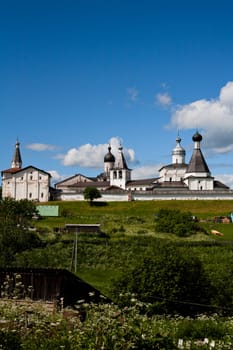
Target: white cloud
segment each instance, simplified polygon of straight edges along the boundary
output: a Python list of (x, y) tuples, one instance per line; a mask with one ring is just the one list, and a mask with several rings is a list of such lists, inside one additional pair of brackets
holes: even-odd
[(132, 174), (132, 179), (141, 179), (157, 177), (159, 176), (158, 169), (162, 168), (161, 167), (161, 163), (160, 165), (156, 164), (158, 165), (147, 165), (133, 169)]
[(72, 176), (70, 175), (66, 175), (62, 174), (64, 175), (59, 174), (56, 170), (50, 170), (46, 171), (51, 175), (51, 185), (57, 184), (56, 183), (61, 181), (67, 178), (68, 177)]
[(65, 177), (61, 175), (55, 170), (48, 170), (50, 171), (46, 171), (52, 176), (52, 180), (55, 181), (59, 181), (63, 178)]
[[(104, 164), (104, 156), (108, 151), (108, 147), (110, 143), (112, 150), (111, 151), (116, 157), (118, 152), (118, 148), (122, 143), (119, 137), (112, 137), (109, 142), (109, 144), (101, 144), (95, 145), (89, 144), (85, 144), (77, 148), (73, 148), (68, 150), (66, 154), (57, 156), (62, 160), (63, 165), (68, 166), (77, 166), (89, 168), (103, 168)], [(123, 152), (127, 162), (132, 163), (136, 163), (135, 157), (135, 153), (133, 149), (123, 148)]]
[(129, 88), (127, 88), (127, 94), (130, 101), (135, 102), (137, 100), (139, 93), (137, 89), (133, 87)]
[(231, 152), (233, 149), (233, 82), (229, 82), (224, 86), (222, 87), (218, 98), (209, 100), (204, 99), (198, 100), (186, 105), (177, 107), (172, 116), (170, 124), (178, 129), (196, 129), (203, 130), (202, 134), (204, 137), (203, 141), (207, 148), (211, 149), (214, 153), (224, 153)]
[(58, 149), (58, 147), (53, 145), (38, 143), (34, 143), (26, 145), (26, 148), (34, 151), (53, 151)]
[(156, 94), (155, 98), (155, 102), (160, 105), (164, 107), (168, 107), (172, 102), (171, 96), (167, 93), (160, 93)]

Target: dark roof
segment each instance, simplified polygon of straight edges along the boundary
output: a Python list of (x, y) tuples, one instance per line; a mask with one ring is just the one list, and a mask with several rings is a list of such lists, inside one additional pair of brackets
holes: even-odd
[(40, 171), (50, 176), (48, 177), (51, 177), (51, 174), (43, 170), (31, 165), (28, 166), (23, 168), (10, 168), (2, 171), (1, 174), (7, 173), (11, 173), (13, 174), (18, 173), (22, 171), (24, 171), (30, 168), (32, 168), (36, 170)]
[(119, 151), (114, 167), (114, 169), (128, 169), (127, 163), (125, 159), (124, 155), (122, 151), (122, 147), (119, 147)]
[(169, 164), (161, 167), (159, 170), (160, 172), (163, 168), (168, 169), (174, 169), (183, 168), (187, 168), (188, 165), (184, 163), (179, 164), (177, 163), (172, 164), (174, 163), (170, 164)]
[(196, 133), (193, 135), (192, 140), (195, 142), (201, 142), (202, 140), (202, 136), (197, 130)]
[[(102, 298), (99, 291), (71, 272), (65, 269), (37, 268), (0, 268), (0, 285), (3, 286), (7, 275), (14, 279), (15, 274), (20, 275), (25, 291), (28, 290), (28, 286), (32, 287), (32, 291), (29, 297), (34, 300), (53, 301), (58, 301), (62, 298), (64, 298), (64, 306), (74, 306), (78, 300), (84, 299), (87, 302), (98, 302), (111, 301), (107, 298)], [(90, 295), (93, 294), (93, 297)]]
[(150, 178), (148, 179), (143, 179), (131, 180), (127, 182), (127, 186), (131, 186), (144, 185), (153, 185), (156, 180), (157, 182), (158, 178)]
[(115, 156), (111, 153), (111, 148), (109, 145), (108, 149), (108, 153), (107, 153), (104, 158), (104, 162), (113, 162), (114, 164), (115, 160)]
[(209, 169), (202, 153), (200, 149), (194, 149), (193, 153), (187, 168), (186, 173), (205, 172), (210, 173)]
[(21, 154), (20, 151), (19, 146), (20, 144), (17, 140), (15, 147), (15, 151), (13, 156), (12, 163), (16, 164), (15, 165), (17, 164), (18, 168), (21, 168), (22, 162)]
[(1, 171), (2, 175), (4, 173), (12, 173), (13, 174), (21, 170), (22, 170), (22, 168), (14, 167), (16, 168), (11, 168), (4, 170)]
[(163, 181), (165, 182), (160, 182), (156, 183), (154, 187), (155, 189), (158, 188), (174, 188), (172, 189), (177, 188), (188, 188), (188, 186), (182, 181)]
[(119, 193), (128, 192), (128, 191), (117, 186), (110, 186), (103, 192), (108, 193)]
[(227, 186), (221, 182), (217, 180), (215, 180), (214, 183), (214, 188), (219, 188), (230, 189), (229, 186)]
[[(58, 185), (59, 185), (68, 181), (75, 178), (76, 177), (80, 176), (94, 182), (95, 181), (97, 181), (97, 177), (89, 177), (80, 173), (74, 175), (64, 179), (56, 183), (55, 186)], [(84, 183), (84, 182), (85, 181), (81, 182)]]
[(78, 182), (74, 184), (66, 186), (68, 187), (72, 187), (70, 188), (75, 187), (83, 188), (90, 187), (95, 187), (99, 188), (104, 187), (108, 187), (110, 185), (110, 181), (93, 181), (91, 182)]

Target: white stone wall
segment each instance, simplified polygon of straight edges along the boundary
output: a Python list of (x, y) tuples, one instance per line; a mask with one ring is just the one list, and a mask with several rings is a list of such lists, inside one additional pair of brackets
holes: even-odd
[(3, 178), (2, 183), (2, 194), (3, 198), (9, 197), (18, 200), (23, 199), (34, 200), (42, 202), (47, 202), (49, 199), (49, 190), (50, 180), (49, 175), (35, 168), (27, 168), (20, 171), (14, 174), (10, 174)]
[[(131, 196), (129, 193), (117, 194), (102, 194), (102, 197), (94, 201), (118, 202), (120, 201), (139, 200), (137, 201), (157, 200), (233, 200), (233, 190), (228, 192), (222, 192), (216, 193), (206, 191), (206, 192), (199, 191), (197, 192), (185, 192), (181, 193), (177, 192), (173, 194), (171, 193), (167, 193), (163, 192), (154, 194), (132, 193)], [(84, 199), (83, 194), (75, 194), (69, 193), (71, 194), (61, 194), (61, 201), (83, 201)]]
[(126, 169), (112, 169), (110, 172), (110, 185), (112, 186), (116, 186), (123, 189), (126, 189), (126, 184), (130, 179), (130, 171)]
[(213, 178), (200, 178), (202, 177), (197, 178), (191, 177), (187, 179), (186, 178), (185, 182), (189, 188), (189, 190), (201, 190), (199, 191), (206, 190), (213, 190), (214, 186), (214, 183)]
[(183, 167), (181, 168), (170, 168), (172, 169), (163, 168), (160, 173), (160, 177), (159, 182), (168, 182), (172, 181), (172, 182), (176, 181), (180, 181), (184, 178), (186, 170), (187, 169)]

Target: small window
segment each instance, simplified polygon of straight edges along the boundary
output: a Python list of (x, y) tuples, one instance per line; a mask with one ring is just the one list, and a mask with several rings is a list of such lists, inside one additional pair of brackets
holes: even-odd
[(32, 193), (29, 193), (29, 198), (32, 198)]
[(122, 179), (122, 171), (120, 169), (119, 174), (119, 179)]
[(115, 170), (113, 173), (113, 178), (116, 179), (117, 177), (117, 172)]
[(42, 199), (44, 197), (44, 193), (42, 191), (41, 196)]
[(32, 174), (30, 177), (30, 180), (34, 179), (33, 178)]

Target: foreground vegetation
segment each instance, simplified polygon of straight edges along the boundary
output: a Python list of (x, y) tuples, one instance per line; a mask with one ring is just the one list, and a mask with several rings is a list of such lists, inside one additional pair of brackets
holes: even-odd
[[(79, 349), (96, 350), (111, 349), (120, 350), (135, 349), (139, 350), (154, 349), (162, 350), (189, 349), (214, 349), (219, 350), (232, 349), (233, 320), (229, 318), (221, 318), (215, 315), (207, 318), (204, 314), (194, 319), (178, 317), (149, 316), (140, 311), (148, 306), (133, 300), (131, 306), (121, 309), (113, 304), (104, 304), (100, 305), (77, 303), (76, 312), (68, 310), (62, 310), (58, 312), (47, 311), (44, 305), (37, 303), (31, 303), (27, 305), (5, 300), (0, 302), (0, 314), (1, 318), (0, 339), (1, 349), (14, 350), (38, 350), (42, 349), (51, 350), (57, 349), (74, 350)], [(85, 320), (80, 320), (78, 311), (85, 309)]]
[[(77, 316), (66, 318), (62, 311), (50, 314), (29, 309), (9, 301), (0, 304), (0, 343), (3, 349), (44, 349), (62, 348), (67, 349), (153, 349), (202, 348), (233, 349), (233, 325), (232, 321), (233, 309), (233, 224), (219, 224), (213, 218), (217, 216), (228, 216), (233, 208), (233, 201), (192, 201), (101, 203), (91, 206), (85, 202), (66, 203), (62, 202), (48, 204), (59, 205), (60, 217), (43, 218), (32, 222), (31, 217), (36, 209), (33, 203), (2, 201), (0, 208), (0, 267), (44, 267), (72, 269), (75, 263), (77, 268), (77, 275), (91, 284), (113, 300), (115, 304), (85, 305), (78, 300), (76, 310), (85, 306), (86, 318), (82, 322)], [(77, 238), (77, 261), (72, 260), (75, 239), (75, 234), (64, 231), (64, 226), (69, 223), (100, 223), (102, 232), (98, 234), (79, 234)], [(224, 236), (214, 236), (210, 234), (211, 229), (218, 229)], [(14, 348), (5, 342), (15, 342)], [(197, 217), (197, 222), (192, 220), (193, 216)]]

